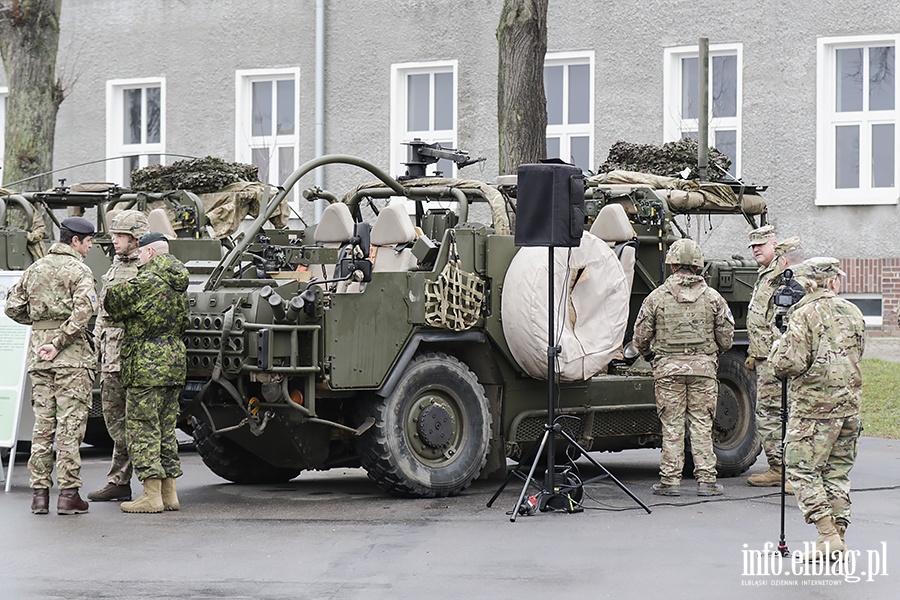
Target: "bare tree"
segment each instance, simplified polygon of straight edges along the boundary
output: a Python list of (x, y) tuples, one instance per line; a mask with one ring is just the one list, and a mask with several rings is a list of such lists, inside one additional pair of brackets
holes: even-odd
[[(59, 36), (59, 20), (62, 0), (0, 0), (0, 52), (7, 77), (9, 90), (6, 120), (6, 143), (2, 181), (9, 182), (20, 180), (52, 169), (55, 128), (58, 108), (63, 99), (63, 88), (56, 76), (56, 65)], [(24, 189), (45, 188), (51, 181), (31, 180)]]
[(546, 155), (546, 128), (547, 124), (546, 101), (543, 79), (544, 60), (547, 48), (547, 17), (549, 0), (505, 0), (497, 32), (499, 54), (498, 89), (499, 174), (515, 174), (519, 164), (535, 162)]

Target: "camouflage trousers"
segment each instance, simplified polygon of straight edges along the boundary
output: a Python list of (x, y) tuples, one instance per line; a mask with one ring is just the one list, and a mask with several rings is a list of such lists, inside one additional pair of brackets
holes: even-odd
[(180, 386), (160, 386), (158, 387), (128, 387), (126, 394), (126, 436), (128, 451), (139, 480), (173, 478), (182, 475), (175, 431), (179, 407)]
[(663, 376), (655, 381), (655, 389), (657, 410), (662, 427), (663, 438), (660, 465), (660, 480), (663, 484), (678, 485), (681, 481), (685, 457), (685, 425), (686, 417), (690, 435), (691, 451), (695, 465), (693, 475), (698, 482), (716, 482), (716, 457), (713, 450), (712, 429), (717, 402), (718, 383), (717, 379), (707, 377), (686, 375)]
[(769, 466), (775, 468), (780, 468), (782, 464), (782, 436), (781, 405), (782, 383), (775, 375), (771, 366), (767, 360), (759, 358), (756, 362), (757, 386), (756, 413), (756, 424)]
[(125, 419), (126, 415), (126, 391), (121, 381), (119, 372), (102, 372), (101, 377), (101, 396), (103, 415), (107, 430), (114, 443), (110, 468), (107, 475), (107, 481), (115, 485), (125, 485), (130, 483), (133, 470), (132, 463), (129, 457), (127, 448)]
[(849, 524), (851, 515), (850, 486), (849, 473), (854, 465), (857, 453), (857, 444), (861, 429), (859, 414), (847, 417), (824, 419), (793, 417), (789, 419), (784, 458), (788, 480), (794, 488), (797, 501), (807, 523), (812, 523), (830, 515)]
[(51, 476), (54, 463), (53, 448), (55, 439), (56, 455), (57, 482), (60, 489), (76, 489), (82, 486), (80, 474), (81, 464), (80, 447), (84, 437), (92, 392), (93, 374), (90, 370), (81, 368), (58, 368), (51, 370), (31, 371), (32, 389), (32, 402), (35, 420), (32, 436), (31, 454), (28, 463), (30, 475), (29, 487), (48, 489), (54, 485)]

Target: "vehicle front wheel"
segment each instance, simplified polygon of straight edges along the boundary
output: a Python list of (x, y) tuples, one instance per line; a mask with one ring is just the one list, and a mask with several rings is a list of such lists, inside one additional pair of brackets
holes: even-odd
[(717, 457), (717, 472), (720, 477), (734, 477), (744, 472), (755, 463), (761, 450), (761, 443), (755, 423), (756, 388), (756, 377), (744, 365), (745, 356), (741, 350), (732, 349), (719, 357), (718, 377), (719, 381), (718, 401), (716, 415), (713, 425), (713, 440), (714, 450)]

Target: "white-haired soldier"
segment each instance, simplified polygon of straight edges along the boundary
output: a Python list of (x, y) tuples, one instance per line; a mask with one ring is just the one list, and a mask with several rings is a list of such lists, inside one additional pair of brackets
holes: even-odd
[(717, 291), (709, 287), (699, 272), (704, 265), (700, 247), (693, 240), (681, 239), (672, 244), (664, 261), (671, 266), (672, 275), (645, 299), (636, 320), (633, 340), (640, 354), (651, 359), (654, 371), (656, 400), (663, 436), (659, 483), (653, 486), (654, 495), (679, 496), (684, 463), (685, 419), (687, 415), (698, 496), (714, 496), (723, 494), (723, 487), (716, 482), (716, 457), (713, 450), (712, 431), (718, 396), (717, 366), (719, 354), (733, 346), (734, 320), (727, 303)]
[(865, 323), (860, 309), (838, 295), (843, 274), (837, 259), (816, 256), (795, 267), (795, 278), (808, 292), (787, 314), (788, 324), (785, 333), (776, 341), (769, 359), (777, 376), (790, 378), (789, 397), (790, 405), (784, 459), (788, 479), (792, 483), (799, 506), (807, 523), (815, 523), (819, 534), (814, 551), (807, 554), (807, 561), (839, 554), (845, 550), (844, 533), (850, 522), (851, 513), (849, 473), (856, 459), (858, 437), (861, 429), (860, 410), (862, 380), (860, 365), (865, 343)]

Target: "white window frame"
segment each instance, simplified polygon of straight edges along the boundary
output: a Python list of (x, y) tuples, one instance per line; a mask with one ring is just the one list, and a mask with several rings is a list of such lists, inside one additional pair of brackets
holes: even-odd
[[(166, 146), (166, 78), (150, 78), (107, 80), (106, 85), (106, 139), (107, 157), (111, 158), (139, 154), (139, 167), (149, 166), (148, 155), (159, 155), (161, 164), (166, 164), (165, 150)], [(125, 89), (160, 87), (160, 139), (159, 143), (127, 144), (123, 143), (124, 126), (123, 93)], [(122, 183), (123, 161), (117, 160), (108, 160), (106, 164), (106, 176), (109, 182)]]
[[(893, 111), (883, 111), (855, 113), (835, 113), (835, 51), (839, 49), (887, 45), (895, 46), (895, 65), (900, 63), (900, 35), (867, 35), (860, 36), (826, 37), (817, 39), (817, 186), (815, 205), (884, 205), (897, 204), (900, 191), (900, 133), (900, 91), (900, 80), (895, 78), (895, 107)], [(860, 187), (852, 189), (839, 189), (835, 187), (835, 124), (860, 124)], [(871, 188), (871, 141), (869, 126), (881, 123), (894, 123), (895, 161), (894, 188)], [(867, 61), (864, 68), (868, 73)]]
[(3, 182), (2, 173), (2, 169), (4, 164), (5, 148), (5, 130), (6, 114), (8, 99), (8, 87), (0, 87), (0, 182)]
[(878, 315), (864, 315), (864, 320), (867, 327), (872, 328), (881, 328), (883, 325), (884, 299), (882, 294), (874, 293), (843, 293), (839, 296), (849, 301), (856, 300), (878, 300), (881, 304), (881, 313)]
[[(664, 52), (664, 96), (663, 100), (664, 116), (664, 142), (681, 140), (683, 131), (699, 131), (699, 119), (682, 119), (682, 59), (686, 58), (699, 57), (699, 45), (666, 48)], [(711, 117), (708, 126), (708, 142), (710, 147), (715, 147), (715, 132), (722, 130), (735, 130), (735, 154), (733, 158), (734, 176), (739, 179), (742, 171), (742, 126), (743, 82), (743, 43), (731, 43), (729, 44), (713, 44), (709, 46), (710, 74), (712, 78), (712, 59), (717, 56), (736, 55), (736, 117)], [(709, 85), (709, 95), (708, 104), (711, 114), (713, 105), (713, 85)]]
[[(271, 146), (273, 150), (289, 147), (293, 148), (293, 163), (289, 169), (292, 173), (299, 166), (300, 152), (299, 144), (300, 112), (300, 67), (286, 68), (235, 70), (235, 158), (237, 162), (252, 164), (252, 151), (257, 148), (265, 148)], [(293, 78), (295, 87), (294, 116), (294, 133), (276, 135), (274, 141), (265, 136), (252, 136), (252, 82), (283, 80)], [(280, 165), (278, 161), (278, 152), (273, 153), (276, 168), (268, 168), (268, 183), (272, 185), (280, 185), (285, 182), (279, 180)], [(296, 194), (291, 195), (291, 204), (299, 202)], [(273, 85), (273, 100), (278, 98)]]
[[(408, 147), (402, 144), (417, 137), (428, 143), (438, 142), (445, 146), (457, 148), (459, 92), (458, 81), (458, 60), (453, 60), (439, 61), (397, 63), (391, 65), (391, 80), (390, 101), (391, 105), (390, 168), (392, 176), (405, 175)], [(432, 129), (425, 132), (410, 132), (407, 128), (407, 76), (415, 74), (432, 74), (452, 72), (453, 90), (452, 130), (433, 130), (434, 113), (431, 114)], [(451, 172), (444, 172), (443, 177), (456, 177), (457, 166), (452, 163)], [(436, 165), (428, 166), (428, 175), (433, 172)], [(433, 91), (433, 77), (431, 77), (431, 88)]]
[[(588, 152), (589, 160), (588, 169), (593, 170), (595, 166), (594, 145), (595, 141), (594, 130), (595, 70), (595, 51), (574, 51), (572, 52), (548, 52), (545, 56), (544, 66), (563, 66), (580, 65), (587, 64), (589, 68), (589, 118), (588, 123), (580, 124), (568, 124), (568, 88), (569, 70), (564, 68), (563, 85), (563, 123), (558, 125), (552, 125), (548, 123), (545, 137), (560, 137), (560, 152), (563, 153), (563, 149), (571, 149), (571, 137), (588, 137)], [(568, 156), (559, 156), (568, 163), (571, 158), (571, 151)]]

